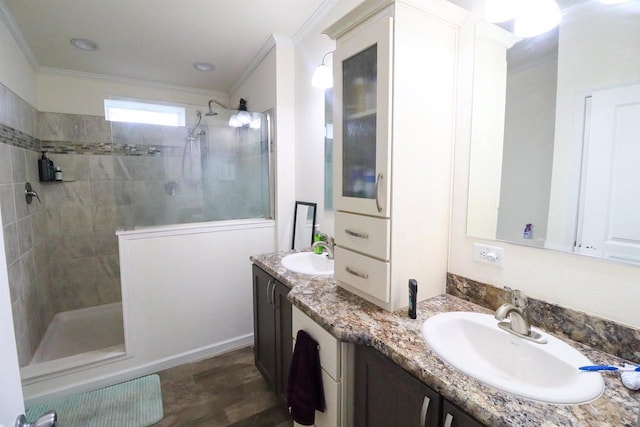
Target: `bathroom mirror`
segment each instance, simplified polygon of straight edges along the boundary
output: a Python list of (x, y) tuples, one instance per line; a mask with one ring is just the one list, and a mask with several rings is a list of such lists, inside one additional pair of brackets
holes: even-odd
[[(491, 50), (478, 46), (478, 26), (476, 30), (476, 57), (474, 61), (474, 100), (470, 154), (467, 235), (476, 237), (550, 249), (636, 264), (640, 264), (640, 200), (637, 196), (640, 178), (636, 170), (640, 160), (640, 147), (636, 139), (640, 131), (640, 1), (610, 4), (592, 0), (558, 0), (563, 20), (557, 29), (535, 38), (516, 41), (506, 52), (507, 66), (506, 74), (501, 76), (500, 62), (496, 60), (493, 72), (486, 72)], [(493, 104), (496, 108), (492, 114), (485, 113)]]
[(293, 231), (292, 245), (292, 249), (301, 249), (310, 247), (313, 242), (313, 234), (316, 218), (316, 212), (317, 204), (315, 203), (296, 201), (295, 205)]

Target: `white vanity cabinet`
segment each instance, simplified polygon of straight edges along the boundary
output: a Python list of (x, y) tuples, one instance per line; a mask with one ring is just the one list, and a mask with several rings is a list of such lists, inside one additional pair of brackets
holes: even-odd
[[(294, 305), (292, 315), (292, 338), (295, 346), (295, 339), (298, 331), (303, 330), (313, 338), (319, 345), (319, 353), (322, 372), (322, 378), (326, 404), (325, 413), (316, 411), (314, 426), (319, 427), (339, 427), (352, 425), (352, 417), (353, 399), (349, 398), (353, 385), (351, 368), (354, 348), (352, 344), (343, 343), (339, 341), (296, 307)], [(295, 422), (294, 425), (300, 426)]]
[(334, 203), (336, 208), (335, 231), (335, 276), (340, 286), (388, 310), (395, 310), (408, 304), (408, 279), (417, 279), (419, 286), (418, 301), (442, 293), (445, 288), (450, 208), (458, 29), (467, 12), (444, 0), (366, 0), (324, 32), (337, 41), (334, 55)]

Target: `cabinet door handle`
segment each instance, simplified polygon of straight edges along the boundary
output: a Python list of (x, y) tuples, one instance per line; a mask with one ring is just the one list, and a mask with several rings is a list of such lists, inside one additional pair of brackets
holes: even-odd
[(449, 413), (447, 413), (445, 419), (443, 426), (444, 427), (451, 427), (453, 422), (453, 415), (452, 415)]
[(359, 272), (354, 270), (347, 266), (345, 269), (348, 273), (360, 278), (364, 279), (368, 279), (368, 274)]
[(271, 295), (272, 305), (276, 306), (275, 294), (276, 286), (277, 285), (275, 281), (274, 280), (273, 285), (271, 291)]
[(275, 286), (274, 282), (271, 280), (269, 280), (267, 286), (266, 290), (268, 302), (271, 305), (273, 305), (272, 298), (271, 299), (272, 294), (270, 290), (270, 286), (274, 285), (275, 288)]
[(351, 229), (345, 229), (345, 233), (353, 237), (364, 239), (368, 239), (369, 237), (369, 235), (365, 233), (362, 233), (350, 230)]
[(420, 419), (420, 426), (425, 427), (426, 427), (426, 418), (430, 402), (430, 398), (428, 396), (424, 396), (423, 403), (421, 408)]
[(380, 197), (379, 198), (380, 183), (383, 178), (383, 174), (378, 174), (377, 177), (375, 185), (376, 199), (375, 197), (376, 207), (378, 212), (382, 212), (382, 208), (379, 201)]

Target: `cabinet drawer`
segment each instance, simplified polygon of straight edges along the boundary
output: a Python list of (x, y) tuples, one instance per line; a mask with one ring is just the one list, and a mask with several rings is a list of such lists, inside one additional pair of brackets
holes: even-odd
[(342, 212), (336, 212), (335, 223), (335, 240), (337, 245), (384, 260), (390, 260), (390, 219), (376, 218)]
[[(336, 427), (340, 426), (340, 417), (341, 413), (340, 400), (340, 382), (334, 381), (326, 371), (322, 370), (322, 378), (326, 407), (324, 412), (315, 411), (314, 427)], [(294, 422), (295, 427), (302, 426), (299, 424)]]
[(343, 282), (355, 288), (384, 302), (389, 302), (390, 298), (390, 293), (389, 289), (390, 281), (390, 263), (382, 261), (344, 249), (336, 246), (335, 253), (334, 275), (336, 280)]
[(339, 341), (301, 311), (294, 306), (292, 314), (292, 335), (294, 340), (299, 330), (301, 329), (308, 333), (319, 344), (320, 362), (322, 367), (333, 379), (338, 380), (340, 377), (340, 348)]

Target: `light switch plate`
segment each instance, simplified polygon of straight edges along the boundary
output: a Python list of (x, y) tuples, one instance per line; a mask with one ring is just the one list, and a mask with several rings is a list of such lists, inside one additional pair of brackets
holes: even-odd
[(487, 245), (478, 243), (474, 243), (474, 252), (473, 257), (474, 261), (478, 262), (492, 265), (496, 267), (503, 268), (504, 264), (505, 255), (504, 248)]

